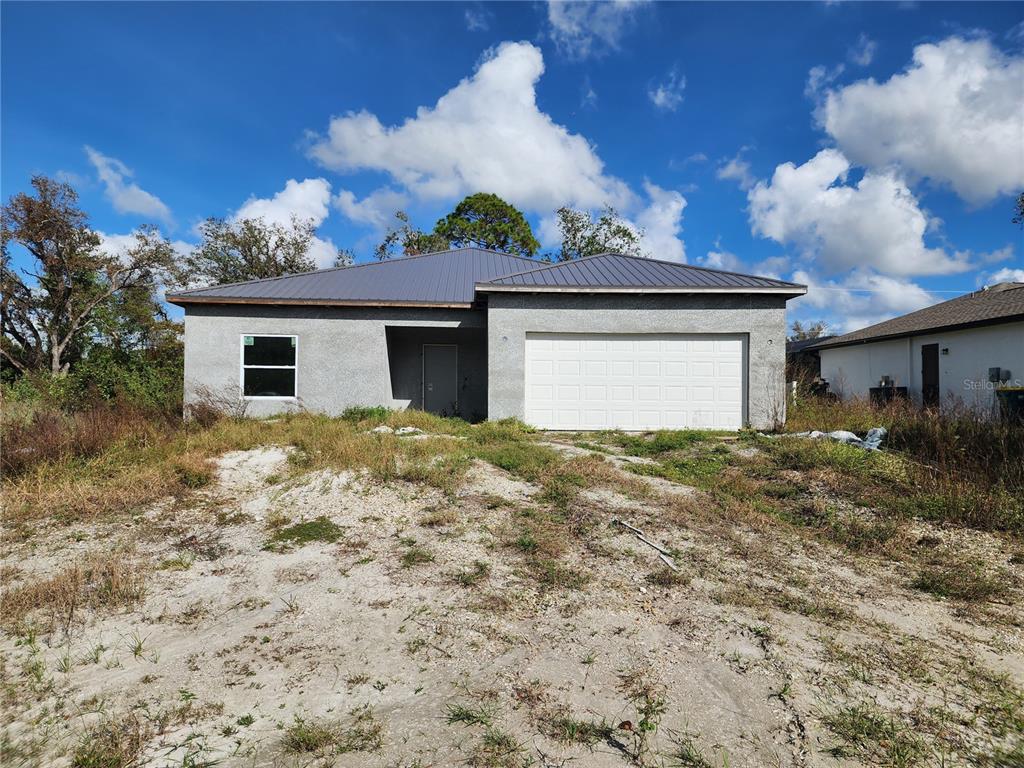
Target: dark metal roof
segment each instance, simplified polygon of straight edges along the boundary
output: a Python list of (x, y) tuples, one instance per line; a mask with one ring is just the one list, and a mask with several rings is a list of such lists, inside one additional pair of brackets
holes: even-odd
[(571, 261), (558, 263), (523, 271), (492, 279), (477, 286), (482, 291), (509, 290), (547, 290), (551, 291), (602, 290), (612, 291), (629, 290), (660, 292), (685, 291), (720, 292), (768, 292), (798, 295), (806, 293), (806, 286), (778, 280), (634, 256), (606, 253)]
[(939, 330), (948, 330), (1024, 320), (1024, 282), (1007, 282), (999, 284), (831, 339), (816, 345), (815, 349), (822, 349), (916, 335)]
[(531, 259), (475, 248), (464, 248), (273, 278), (184, 291), (168, 296), (167, 300), (173, 303), (263, 303), (349, 305), (470, 306), (474, 300), (476, 283), (538, 264)]
[(671, 292), (685, 291), (768, 292), (798, 295), (806, 291), (805, 286), (776, 280), (630, 256), (603, 254), (565, 263), (551, 264), (483, 249), (463, 248), (338, 268), (190, 290), (168, 295), (166, 300), (178, 304), (203, 303), (349, 305), (471, 307), (477, 290), (553, 290)]

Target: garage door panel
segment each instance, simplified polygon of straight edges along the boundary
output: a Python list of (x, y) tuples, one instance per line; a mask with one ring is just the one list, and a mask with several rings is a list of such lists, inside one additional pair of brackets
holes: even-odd
[(610, 372), (612, 376), (621, 376), (632, 377), (634, 374), (634, 365), (633, 361), (615, 360), (614, 359), (610, 361)]
[(554, 363), (552, 360), (542, 359), (531, 360), (528, 365), (533, 374), (542, 376), (551, 375), (554, 371)]
[(618, 428), (630, 430), (691, 427), (733, 429), (742, 426), (744, 410), (745, 342), (742, 336), (666, 334), (527, 334), (526, 345), (526, 419), (537, 427), (569, 430)]

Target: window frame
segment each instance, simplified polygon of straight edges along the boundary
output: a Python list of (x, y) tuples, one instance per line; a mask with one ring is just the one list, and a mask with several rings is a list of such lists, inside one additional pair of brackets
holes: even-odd
[[(240, 397), (247, 401), (296, 401), (298, 397), (298, 374), (299, 340), (298, 334), (253, 333), (241, 333), (239, 337), (239, 377)], [(246, 365), (244, 361), (245, 340), (247, 336), (253, 337), (294, 338), (294, 364), (289, 366)], [(294, 394), (290, 396), (277, 395), (271, 396), (250, 396), (245, 394), (245, 372), (248, 369), (294, 370)]]

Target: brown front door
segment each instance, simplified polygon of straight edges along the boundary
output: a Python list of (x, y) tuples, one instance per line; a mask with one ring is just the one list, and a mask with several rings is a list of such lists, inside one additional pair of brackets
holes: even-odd
[(939, 405), (940, 399), (939, 368), (939, 349), (938, 344), (926, 344), (921, 347), (922, 369), (922, 399), (925, 407), (934, 407)]

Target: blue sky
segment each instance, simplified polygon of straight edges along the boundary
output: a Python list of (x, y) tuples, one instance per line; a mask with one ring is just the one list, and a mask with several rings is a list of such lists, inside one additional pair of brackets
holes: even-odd
[(1003, 279), (1024, 279), (1024, 241), (1010, 222), (1014, 195), (1024, 184), (1024, 9), (1015, 3), (592, 4), (421, 3), (2, 4), (2, 192), (5, 200), (38, 173), (68, 178), (111, 247), (142, 222), (155, 222), (182, 248), (195, 241), (194, 226), (206, 216), (310, 216), (320, 222), (317, 255), (324, 262), (337, 246), (368, 259), (387, 215), (401, 206), (425, 229), (466, 193), (492, 190), (525, 210), (545, 246), (554, 247), (551, 214), (561, 203), (595, 209), (609, 201), (646, 233), (645, 247), (652, 256), (808, 281), (813, 291), (793, 306), (793, 317), (828, 319), (838, 331), (850, 329)]

